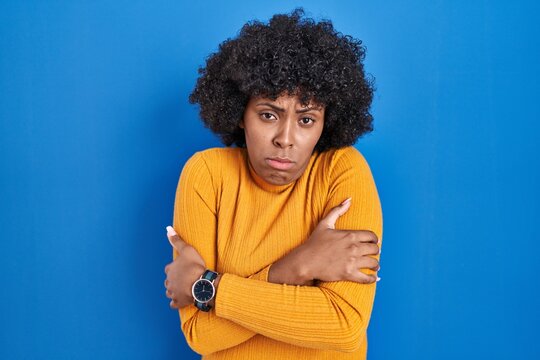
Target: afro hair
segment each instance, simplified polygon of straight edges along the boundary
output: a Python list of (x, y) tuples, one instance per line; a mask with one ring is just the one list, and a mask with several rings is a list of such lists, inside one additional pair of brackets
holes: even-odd
[(274, 100), (282, 94), (297, 95), (304, 106), (311, 102), (325, 106), (324, 129), (314, 150), (321, 151), (353, 145), (360, 136), (373, 130), (373, 118), (369, 112), (375, 88), (373, 77), (365, 75), (363, 63), (366, 51), (361, 41), (335, 31), (331, 21), (325, 19), (317, 22), (310, 18), (303, 18), (305, 12), (301, 7), (288, 14), (275, 14), (267, 24), (254, 20), (245, 24), (236, 38), (226, 40), (219, 45), (218, 51), (208, 56), (205, 67), (199, 68), (199, 77), (195, 87), (189, 98), (190, 103), (200, 105), (200, 116), (206, 127), (219, 136), (226, 146), (245, 147), (244, 130), (238, 126), (250, 97), (266, 97)]

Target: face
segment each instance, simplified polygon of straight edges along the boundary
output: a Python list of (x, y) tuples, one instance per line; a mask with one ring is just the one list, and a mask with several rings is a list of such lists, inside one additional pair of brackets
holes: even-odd
[(324, 122), (324, 107), (311, 103), (306, 106), (302, 105), (297, 96), (282, 95), (275, 100), (264, 98), (251, 98), (246, 107), (240, 126), (244, 130), (249, 161), (257, 174), (267, 182), (274, 185), (283, 185), (293, 182), (301, 176), (308, 164), (314, 149), (322, 133)]

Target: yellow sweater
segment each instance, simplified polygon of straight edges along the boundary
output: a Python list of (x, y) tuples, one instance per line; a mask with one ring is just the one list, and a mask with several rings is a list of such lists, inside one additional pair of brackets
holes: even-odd
[(279, 186), (269, 184), (257, 175), (247, 160), (247, 151), (241, 148), (214, 148), (195, 153), (184, 166), (177, 188), (174, 210), (173, 225), (181, 238), (196, 248), (203, 258), (208, 268), (223, 274), (217, 291), (215, 307), (209, 312), (202, 312), (192, 304), (179, 310), (181, 327), (189, 346), (206, 360), (215, 359), (365, 359), (367, 350), (366, 330), (369, 322), (375, 294), (376, 284), (366, 285), (348, 281), (319, 282), (314, 286), (305, 286), (269, 283), (267, 277), (270, 265), (306, 240), (320, 220), (332, 209), (348, 197), (352, 197), (352, 204), (348, 211), (337, 220), (336, 229), (371, 230), (382, 240), (382, 211), (376, 187), (369, 166), (361, 153), (352, 146), (320, 153), (314, 152), (303, 175), (293, 183)]

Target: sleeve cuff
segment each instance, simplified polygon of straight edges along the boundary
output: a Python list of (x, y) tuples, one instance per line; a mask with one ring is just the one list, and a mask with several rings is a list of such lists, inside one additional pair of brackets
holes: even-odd
[(262, 281), (267, 282), (268, 282), (268, 276), (270, 268), (272, 264), (271, 264), (269, 265), (268, 265), (264, 268), (258, 272), (254, 274), (249, 276), (248, 278)]
[(227, 273), (223, 273), (220, 280), (215, 300), (214, 309), (215, 312), (218, 317), (223, 317), (223, 309), (225, 309), (230, 298), (230, 294), (227, 292), (229, 291), (228, 287), (230, 278), (232, 275)]

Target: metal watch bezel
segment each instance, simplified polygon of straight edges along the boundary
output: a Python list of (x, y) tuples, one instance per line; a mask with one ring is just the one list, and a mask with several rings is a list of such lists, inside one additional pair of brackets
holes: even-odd
[[(214, 282), (207, 279), (201, 278), (199, 279), (193, 283), (192, 288), (192, 295), (195, 301), (205, 304), (211, 301), (214, 297), (216, 292), (215, 287), (213, 283)], [(201, 282), (202, 281), (208, 282), (211, 285), (212, 289), (212, 296), (206, 301), (202, 301), (198, 299), (196, 295), (194, 290), (197, 283)]]

